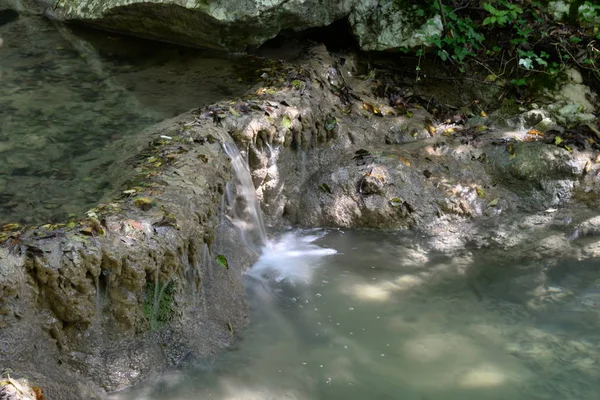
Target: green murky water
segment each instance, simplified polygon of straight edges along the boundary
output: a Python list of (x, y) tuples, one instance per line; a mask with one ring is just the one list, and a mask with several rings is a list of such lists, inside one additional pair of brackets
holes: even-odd
[(144, 143), (143, 128), (198, 106), (241, 95), (253, 84), (252, 71), (259, 69), (256, 59), (220, 55), (153, 42), (148, 42), (101, 32), (73, 31), (35, 16), (21, 14), (19, 18), (0, 27), (0, 114), (0, 222), (44, 223), (62, 220), (70, 214), (81, 214), (118, 188), (127, 159)]
[(128, 392), (113, 395), (114, 400), (191, 399), (253, 400), (382, 399), (422, 400), (596, 400), (600, 390), (600, 260), (506, 263), (486, 255), (485, 250), (468, 251), (452, 257), (431, 252), (424, 238), (373, 232), (329, 232), (289, 233), (279, 238), (248, 275), (247, 286), (252, 308), (251, 324), (242, 334), (236, 348), (218, 357), (202, 361), (187, 369), (169, 373), (149, 384)]

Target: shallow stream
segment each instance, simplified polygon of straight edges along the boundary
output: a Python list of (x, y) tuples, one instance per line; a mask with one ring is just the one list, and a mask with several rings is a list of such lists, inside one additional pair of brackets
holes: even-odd
[(183, 400), (202, 399), (241, 400), (399, 399), (406, 400), (596, 400), (600, 391), (600, 261), (547, 263), (526, 261), (508, 264), (488, 256), (485, 250), (467, 250), (452, 257), (431, 251), (426, 239), (413, 234), (387, 233), (367, 231), (297, 231), (285, 233), (275, 240), (247, 276), (248, 295), (252, 307), (251, 324), (240, 335), (237, 347), (217, 357), (201, 361), (186, 369), (169, 373), (139, 388), (112, 396), (114, 400)]
[[(64, 220), (71, 214), (81, 214), (118, 189), (125, 177), (127, 159), (136, 153), (135, 149), (147, 142), (143, 137), (145, 128), (195, 107), (242, 95), (255, 83), (253, 72), (259, 69), (260, 62), (257, 58), (230, 56), (119, 36), (103, 32), (72, 29), (56, 24), (21, 9), (18, 18), (0, 22), (0, 208), (0, 223), (15, 222), (39, 224)], [(0, 1), (0, 10), (9, 5)]]

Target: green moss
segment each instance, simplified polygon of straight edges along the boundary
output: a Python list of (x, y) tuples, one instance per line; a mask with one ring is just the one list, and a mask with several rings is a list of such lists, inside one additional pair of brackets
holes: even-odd
[(150, 324), (150, 327), (153, 331), (162, 327), (171, 320), (174, 312), (174, 302), (173, 295), (175, 291), (175, 286), (174, 282), (170, 281), (165, 285), (160, 283), (148, 282), (146, 286), (146, 296), (143, 308), (144, 315)]

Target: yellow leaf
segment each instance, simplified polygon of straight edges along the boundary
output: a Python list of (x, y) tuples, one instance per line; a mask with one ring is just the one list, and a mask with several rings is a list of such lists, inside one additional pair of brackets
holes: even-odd
[(372, 104), (367, 102), (363, 102), (363, 106), (362, 104), (363, 109), (364, 109), (374, 114), (379, 116), (383, 116), (383, 115), (379, 109), (375, 106)]
[(22, 226), (20, 224), (16, 223), (8, 223), (10, 224), (6, 224), (2, 227), (2, 231), (13, 231), (18, 229)]
[(136, 206), (145, 211), (146, 210), (150, 209), (152, 206), (152, 199), (145, 197), (138, 197), (140, 198), (136, 198), (134, 202)]
[(484, 198), (486, 194), (485, 193), (484, 189), (480, 187), (476, 187), (476, 190), (478, 197), (483, 198)]
[(507, 152), (511, 155), (514, 155), (515, 153), (515, 148), (514, 143), (509, 143), (506, 147)]
[(398, 158), (400, 162), (401, 162), (405, 165), (407, 166), (411, 166), (411, 164), (409, 160), (401, 156), (398, 157)]
[(88, 236), (92, 236), (94, 235), (94, 231), (93, 227), (89, 226), (85, 226), (79, 230), (80, 233), (85, 235)]
[(528, 134), (536, 136), (544, 136), (544, 134), (538, 130), (534, 129), (530, 129), (528, 132)]
[(557, 145), (561, 144), (563, 141), (563, 140), (560, 136), (556, 136), (555, 139), (554, 144)]
[(486, 112), (482, 110), (480, 113), (480, 115), (482, 118), (487, 117), (487, 113)]

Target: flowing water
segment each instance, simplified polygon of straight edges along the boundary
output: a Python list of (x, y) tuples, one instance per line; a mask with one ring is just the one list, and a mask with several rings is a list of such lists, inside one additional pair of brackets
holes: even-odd
[(483, 248), (449, 256), (433, 250), (427, 239), (411, 233), (333, 230), (288, 231), (269, 242), (246, 162), (233, 142), (225, 140), (223, 146), (232, 161), (235, 177), (228, 187), (224, 211), (238, 228), (244, 243), (261, 255), (257, 263), (245, 274), (252, 315), (250, 326), (242, 332), (236, 348), (217, 357), (199, 361), (191, 367), (165, 374), (154, 382), (113, 396), (113, 400), (194, 399), (249, 400), (378, 399), (429, 400), (537, 400), (597, 400), (600, 388), (600, 260), (552, 262), (528, 261), (505, 263)]
[[(235, 349), (166, 374), (140, 387), (112, 395), (119, 400), (167, 399), (176, 400), (209, 399), (235, 400), (388, 399), (419, 400), (597, 400), (600, 392), (600, 261), (577, 262), (566, 260), (548, 271), (545, 265), (530, 261), (503, 263), (479, 249), (452, 256), (433, 252), (425, 238), (407, 234), (366, 231), (288, 231), (269, 241), (244, 159), (228, 141), (224, 145), (238, 177), (227, 187), (224, 210), (240, 231), (245, 244), (262, 256), (245, 277), (252, 313), (251, 324), (241, 332)], [(118, 171), (143, 128), (195, 106), (242, 94), (254, 81), (239, 78), (261, 67), (253, 59), (229, 57), (129, 39), (103, 33), (69, 31), (33, 15), (21, 15), (0, 26), (0, 209), (0, 221), (44, 222), (84, 211), (115, 188), (108, 170)], [(165, 288), (153, 288), (158, 297)]]
[(248, 297), (252, 306), (252, 319), (235, 348), (218, 357), (201, 361), (189, 368), (169, 373), (152, 383), (128, 392), (114, 395), (117, 400), (169, 399), (174, 400), (210, 399), (235, 400), (299, 399), (511, 400), (596, 400), (600, 391), (600, 261), (564, 262), (553, 269), (540, 285), (540, 263), (525, 262), (508, 265), (487, 256), (483, 249), (452, 257), (430, 251), (426, 240), (415, 235), (366, 231), (294, 231), (279, 236), (247, 275)]
[[(18, 1), (0, 0), (0, 223), (15, 222), (38, 224), (64, 220), (71, 214), (80, 214), (92, 207), (119, 187), (129, 177), (122, 175), (128, 161), (148, 139), (143, 136), (144, 128), (195, 107), (244, 94), (252, 86), (261, 61), (255, 58), (227, 56), (164, 44), (139, 40), (102, 32), (68, 29), (33, 14)], [(19, 12), (5, 11), (15, 7)]]
[(224, 151), (230, 158), (233, 171), (233, 180), (227, 184), (225, 194), (225, 203), (226, 209), (222, 210), (223, 215), (229, 216), (229, 220), (235, 225), (239, 233), (244, 244), (258, 255), (260, 255), (262, 251), (268, 244), (267, 234), (259, 202), (257, 198), (247, 162), (242, 155), (234, 142), (227, 138), (222, 143)]

